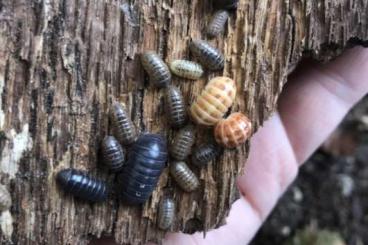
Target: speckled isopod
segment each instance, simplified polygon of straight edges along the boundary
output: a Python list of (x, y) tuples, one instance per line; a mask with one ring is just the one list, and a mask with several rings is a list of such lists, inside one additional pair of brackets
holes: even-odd
[(170, 173), (180, 187), (184, 190), (188, 192), (191, 192), (195, 190), (199, 187), (199, 181), (197, 177), (187, 165), (185, 162), (181, 161), (177, 161), (170, 163)]
[(171, 155), (174, 159), (179, 160), (185, 160), (187, 157), (191, 152), (192, 147), (195, 141), (195, 127), (192, 125), (188, 125), (178, 131), (171, 145), (170, 150)]
[(2, 212), (6, 210), (10, 209), (10, 208), (12, 204), (11, 196), (9, 192), (6, 187), (7, 186), (1, 185), (0, 186), (0, 212)]
[(127, 145), (131, 144), (137, 139), (138, 135), (136, 128), (126, 110), (122, 104), (118, 102), (115, 102), (112, 106), (111, 110), (110, 111), (110, 116), (114, 134), (117, 139), (118, 139), (119, 143), (123, 145)]
[(199, 167), (205, 166), (207, 163), (219, 156), (222, 152), (222, 148), (218, 145), (214, 143), (205, 143), (195, 148), (192, 154), (192, 155), (191, 159), (193, 164)]
[(188, 116), (187, 115), (187, 111), (185, 102), (181, 92), (180, 89), (175, 86), (171, 85), (165, 89), (165, 103), (166, 111), (169, 123), (171, 127), (175, 128), (179, 128), (183, 126), (184, 126), (187, 121)]
[(151, 84), (159, 88), (166, 87), (171, 81), (171, 75), (170, 71), (168, 67), (158, 54), (152, 51), (146, 51), (148, 52), (144, 52), (141, 56), (141, 62), (143, 67), (148, 74), (150, 79)]
[(123, 149), (119, 143), (114, 136), (106, 136), (103, 140), (101, 148), (102, 153), (105, 166), (111, 171), (114, 172), (118, 172), (123, 169), (125, 158), (125, 153)]
[(251, 122), (248, 117), (241, 113), (237, 112), (233, 113), (225, 119), (220, 120), (214, 129), (214, 133), (216, 142), (227, 148), (232, 148), (244, 143), (250, 136), (252, 130), (252, 126)]
[(229, 17), (229, 15), (228, 11), (224, 10), (219, 10), (215, 12), (207, 28), (207, 32), (208, 36), (212, 38), (217, 36), (223, 32), (225, 28), (225, 25)]
[(157, 224), (160, 229), (165, 230), (169, 229), (171, 226), (174, 220), (175, 216), (175, 204), (174, 200), (170, 197), (167, 196), (162, 198), (159, 204), (158, 217), (158, 219)]
[(187, 79), (196, 80), (202, 77), (204, 71), (201, 65), (195, 62), (186, 60), (175, 60), (170, 63), (170, 68), (172, 72), (176, 75)]
[(211, 70), (218, 70), (223, 69), (224, 65), (224, 57), (221, 53), (220, 51), (213, 47), (205, 41), (201, 40), (194, 40), (190, 43), (189, 48), (192, 54), (197, 58), (200, 63), (208, 69)]
[(229, 108), (233, 103), (236, 93), (236, 87), (235, 82), (231, 79), (227, 77), (215, 77), (206, 85), (204, 89), (192, 105), (190, 109), (191, 118), (195, 122), (202, 125), (211, 126), (217, 123), (223, 116), (227, 112)]
[(63, 188), (65, 192), (69, 193), (81, 199), (82, 200), (94, 202), (98, 202), (106, 200), (108, 195), (108, 190), (106, 185), (104, 181), (98, 179), (91, 176), (85, 172), (70, 168), (69, 169), (65, 169), (58, 172), (57, 177), (57, 181), (59, 185)]
[(237, 8), (238, 2), (238, 0), (213, 0), (214, 7), (220, 9), (228, 9), (232, 10)]
[(132, 146), (128, 154), (128, 159), (124, 168), (124, 170), (118, 177), (120, 197), (123, 201), (129, 204), (140, 204), (145, 202), (151, 195), (156, 186), (160, 176), (165, 166), (168, 156), (166, 140), (161, 135), (155, 134), (142, 134)]

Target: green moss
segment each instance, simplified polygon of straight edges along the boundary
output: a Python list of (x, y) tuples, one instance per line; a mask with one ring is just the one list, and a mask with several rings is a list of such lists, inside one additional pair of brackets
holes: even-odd
[(339, 233), (329, 231), (325, 230), (316, 230), (311, 228), (307, 228), (305, 229), (297, 232), (294, 237), (293, 237), (288, 241), (284, 244), (287, 245), (345, 245), (344, 241), (341, 237)]

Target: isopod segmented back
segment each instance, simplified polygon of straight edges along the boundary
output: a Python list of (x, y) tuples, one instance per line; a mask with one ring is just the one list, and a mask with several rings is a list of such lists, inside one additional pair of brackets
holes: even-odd
[(197, 123), (202, 125), (211, 126), (217, 123), (229, 109), (235, 99), (236, 91), (236, 86), (235, 82), (231, 79), (227, 77), (215, 77), (208, 83), (192, 105), (190, 109), (191, 117), (193, 121)]
[(170, 150), (171, 155), (174, 159), (179, 160), (185, 160), (190, 153), (191, 153), (192, 147), (195, 141), (195, 127), (192, 125), (188, 125), (178, 131), (171, 145)]
[(125, 145), (129, 145), (136, 141), (136, 140), (138, 136), (137, 130), (135, 126), (127, 112), (125, 108), (121, 103), (117, 102), (114, 102), (110, 111), (110, 116), (114, 134), (115, 136), (118, 140), (120, 144)]
[(86, 172), (70, 168), (59, 171), (57, 175), (56, 179), (59, 185), (63, 188), (65, 192), (69, 193), (77, 197), (82, 200), (94, 202), (98, 202), (106, 200), (108, 195), (108, 189), (104, 181), (91, 176), (88, 174)]
[(222, 152), (222, 148), (218, 145), (214, 143), (205, 143), (195, 148), (192, 154), (191, 159), (193, 164), (199, 167), (203, 167), (204, 166), (209, 162), (219, 156)]
[(205, 41), (203, 40), (192, 40), (190, 44), (189, 43), (189, 48), (192, 54), (197, 58), (200, 63), (208, 69), (211, 70), (218, 70), (223, 69), (224, 65), (224, 57), (222, 53), (217, 49), (213, 47)]
[(195, 190), (199, 187), (199, 181), (197, 177), (193, 171), (189, 168), (185, 162), (181, 161), (177, 161), (170, 163), (170, 173), (177, 183), (184, 191), (191, 192)]
[(175, 60), (170, 63), (170, 68), (172, 72), (176, 75), (187, 79), (196, 80), (201, 78), (204, 72), (202, 66), (199, 64), (195, 62), (186, 60)]
[(144, 69), (147, 73), (149, 75), (150, 81), (154, 86), (160, 88), (165, 87), (170, 84), (171, 80), (171, 75), (170, 71), (168, 67), (158, 54), (152, 51), (147, 51), (141, 54), (141, 62)]
[(224, 10), (219, 10), (215, 12), (207, 28), (207, 33), (210, 38), (213, 38), (224, 32), (225, 26), (226, 23), (229, 17), (229, 15), (228, 11)]
[(179, 88), (175, 87), (177, 86), (169, 85), (165, 90), (165, 104), (167, 116), (170, 125), (174, 128), (179, 128), (183, 126), (184, 126), (188, 119), (186, 105), (182, 94)]
[(118, 172), (123, 169), (125, 158), (125, 153), (123, 149), (119, 143), (114, 136), (106, 136), (103, 140), (101, 148), (102, 153), (105, 166), (111, 171), (114, 172)]
[(162, 198), (159, 204), (158, 218), (157, 223), (158, 221), (158, 227), (163, 230), (166, 230), (170, 228), (174, 220), (175, 216), (175, 204), (174, 200), (170, 197), (167, 196)]

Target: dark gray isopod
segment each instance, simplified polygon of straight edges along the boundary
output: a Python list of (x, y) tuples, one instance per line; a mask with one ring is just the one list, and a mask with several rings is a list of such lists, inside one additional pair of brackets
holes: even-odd
[(158, 54), (152, 51), (146, 51), (148, 52), (144, 52), (141, 56), (141, 62), (144, 69), (147, 73), (149, 75), (150, 81), (154, 86), (159, 88), (166, 87), (171, 81), (171, 75), (170, 71), (168, 67)]
[(158, 181), (167, 161), (168, 154), (166, 140), (161, 135), (155, 134), (145, 134), (140, 136), (130, 149), (128, 155), (128, 159), (124, 168), (124, 170), (118, 177), (118, 185), (121, 199), (125, 202), (131, 204), (143, 204), (151, 195), (156, 186)]
[(187, 165), (185, 162), (181, 161), (176, 161), (178, 162), (174, 162), (170, 163), (170, 173), (180, 187), (184, 190), (188, 192), (190, 192), (196, 190), (199, 186), (199, 181), (197, 177)]
[(214, 159), (219, 156), (222, 152), (223, 151), (221, 147), (216, 144), (212, 143), (205, 143), (207, 144), (203, 144), (198, 147), (196, 147), (192, 154), (192, 163), (197, 166), (201, 167), (205, 165), (210, 161)]
[(94, 202), (98, 202), (106, 200), (108, 195), (108, 190), (106, 185), (104, 181), (98, 179), (91, 176), (85, 172), (70, 168), (62, 170), (58, 173), (56, 178), (59, 185), (63, 188), (65, 192), (69, 193), (83, 200)]
[(213, 4), (215, 8), (220, 9), (227, 9), (232, 10), (236, 9), (238, 4), (238, 0), (213, 0)]
[(195, 141), (195, 127), (192, 125), (188, 125), (178, 131), (174, 139), (170, 148), (170, 150), (171, 156), (177, 160), (185, 160), (190, 153), (191, 153), (192, 147)]
[(114, 172), (118, 172), (123, 169), (125, 158), (125, 153), (123, 149), (115, 137), (111, 136), (106, 136), (103, 141), (102, 144), (101, 151), (102, 149), (103, 158), (105, 166), (111, 171)]
[(183, 96), (180, 90), (180, 89), (175, 86), (171, 85), (166, 88), (165, 93), (165, 106), (168, 120), (171, 127), (175, 128), (179, 128), (183, 126), (184, 126), (187, 121), (188, 117), (187, 115), (186, 106)]
[(138, 134), (135, 126), (131, 119), (126, 110), (122, 105), (121, 103), (117, 102), (115, 102), (112, 106), (110, 113), (111, 122), (113, 127), (113, 131), (115, 136), (118, 140), (120, 144), (124, 145), (128, 145), (131, 144), (137, 140)]
[(213, 47), (205, 41), (203, 40), (194, 40), (190, 43), (189, 48), (192, 54), (197, 58), (200, 63), (208, 69), (211, 70), (218, 70), (223, 69), (224, 65), (224, 57), (220, 51)]
[(170, 228), (174, 220), (175, 216), (175, 203), (173, 199), (169, 197), (163, 197), (160, 202), (159, 205), (158, 215), (158, 219), (157, 224), (158, 222), (158, 227), (163, 230), (166, 230)]
[(229, 17), (229, 15), (228, 11), (224, 10), (220, 10), (216, 12), (215, 12), (207, 28), (207, 32), (208, 36), (212, 38), (217, 36), (223, 32), (225, 28), (225, 25)]

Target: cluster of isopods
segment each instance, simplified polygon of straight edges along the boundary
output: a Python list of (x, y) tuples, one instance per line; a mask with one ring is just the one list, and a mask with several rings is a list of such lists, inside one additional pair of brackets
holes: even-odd
[[(138, 131), (129, 116), (125, 107), (117, 101), (113, 103), (109, 112), (110, 119), (113, 130), (112, 134), (105, 137), (102, 142), (101, 150), (105, 165), (112, 172), (118, 173), (117, 180), (117, 186), (120, 199), (125, 203), (133, 205), (145, 203), (150, 197), (169, 158), (169, 172), (180, 188), (187, 192), (196, 191), (200, 185), (199, 179), (186, 163), (187, 159), (191, 154), (191, 163), (198, 167), (202, 167), (220, 155), (224, 148), (233, 148), (245, 142), (251, 134), (251, 122), (245, 115), (239, 112), (230, 114), (226, 119), (222, 119), (234, 102), (236, 95), (236, 82), (229, 77), (216, 77), (210, 80), (191, 106), (188, 113), (185, 100), (179, 88), (171, 84), (172, 74), (191, 80), (198, 80), (203, 76), (204, 68), (210, 71), (221, 70), (224, 66), (224, 57), (221, 52), (203, 40), (192, 40), (189, 45), (189, 50), (197, 62), (186, 60), (174, 60), (168, 66), (154, 51), (146, 51), (141, 54), (141, 64), (148, 75), (151, 85), (159, 89), (164, 89), (166, 114), (171, 127), (178, 130), (173, 140), (168, 146), (165, 138), (158, 134), (147, 133), (139, 135)], [(106, 200), (108, 195), (108, 188), (104, 181), (91, 177), (88, 173), (70, 168), (59, 171), (57, 175), (57, 182), (66, 191), (83, 200), (96, 202)], [(223, 9), (216, 12), (207, 29), (208, 36), (212, 38), (221, 33), (229, 16), (228, 10), (236, 7), (237, 1), (231, 0), (217, 1)], [(175, 210), (175, 203), (171, 195), (164, 195), (159, 205), (158, 212), (158, 228), (166, 230), (172, 226)], [(209, 127), (214, 127), (214, 134), (215, 142), (209, 141), (192, 149), (196, 139), (196, 127), (189, 122), (189, 118), (196, 124)]]

